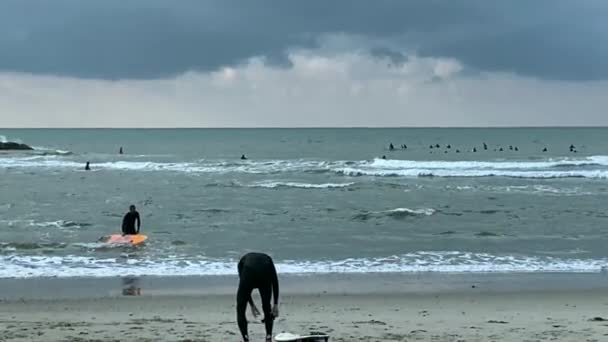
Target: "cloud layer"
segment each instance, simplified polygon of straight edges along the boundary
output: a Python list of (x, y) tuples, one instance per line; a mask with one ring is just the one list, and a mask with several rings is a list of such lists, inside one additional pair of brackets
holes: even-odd
[[(388, 56), (380, 56), (362, 51), (354, 52), (338, 44), (321, 48), (292, 50), (285, 56), (289, 66), (277, 66), (260, 57), (254, 57), (241, 64), (206, 72), (188, 72), (175, 77), (149, 80), (122, 80), (118, 81), (5, 73), (0, 75), (0, 101), (4, 113), (16, 113), (2, 118), (2, 126), (79, 127), (83, 126), (104, 127), (287, 127), (298, 126), (315, 127), (338, 126), (443, 126), (586, 125), (590, 123), (608, 125), (608, 119), (602, 109), (608, 107), (608, 82), (548, 81), (502, 73), (471, 73), (460, 61), (449, 58), (423, 57), (402, 53), (403, 59), (398, 61)], [(347, 41), (344, 36), (327, 41)]]
[(608, 78), (608, 19), (608, 2), (601, 0), (572, 1), (568, 0), (506, 1), (468, 0), (307, 0), (239, 0), (178, 1), (160, 0), (58, 0), (48, 1), (26, 0), (3, 0), (0, 5), (0, 70), (107, 79), (168, 77), (190, 71), (208, 71), (242, 62), (254, 56), (265, 56), (270, 62), (285, 63), (285, 50), (296, 47), (309, 48), (317, 45), (319, 36), (342, 33), (354, 36), (362, 36), (374, 41), (377, 48), (393, 48), (415, 52), (419, 55), (454, 58), (473, 68), (485, 71), (511, 72), (525, 76), (558, 80), (600, 80)]

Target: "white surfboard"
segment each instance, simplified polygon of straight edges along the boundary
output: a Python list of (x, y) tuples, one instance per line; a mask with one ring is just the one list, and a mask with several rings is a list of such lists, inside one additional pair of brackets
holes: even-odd
[(275, 336), (275, 341), (278, 342), (327, 342), (329, 339), (329, 335), (319, 333), (310, 335), (300, 335), (288, 333), (281, 333)]

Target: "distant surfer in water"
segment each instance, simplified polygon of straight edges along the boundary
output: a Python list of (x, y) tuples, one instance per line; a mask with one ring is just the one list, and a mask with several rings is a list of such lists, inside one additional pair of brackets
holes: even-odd
[[(237, 295), (237, 322), (244, 342), (249, 342), (247, 326), (246, 313), (247, 304), (251, 304), (251, 310), (254, 317), (258, 316), (259, 312), (252, 299), (251, 294), (253, 290), (257, 288), (261, 296), (267, 342), (272, 341), (273, 320), (279, 315), (278, 308), (279, 286), (277, 273), (272, 258), (266, 254), (260, 253), (248, 253), (241, 258), (238, 264), (238, 271), (240, 280)], [(271, 294), (274, 300), (271, 310)]]
[(87, 161), (85, 166), (85, 170), (89, 171), (90, 169), (91, 171), (90, 166), (90, 162)]
[(123, 147), (121, 146), (119, 150), (119, 154), (123, 154)]
[[(125, 235), (132, 235), (139, 234), (141, 222), (140, 216), (136, 209), (134, 205), (129, 206), (129, 212), (124, 216), (122, 224), (122, 233)], [(137, 230), (135, 225), (135, 221), (137, 221)]]
[(243, 154), (240, 159), (243, 160), (247, 160), (247, 157)]

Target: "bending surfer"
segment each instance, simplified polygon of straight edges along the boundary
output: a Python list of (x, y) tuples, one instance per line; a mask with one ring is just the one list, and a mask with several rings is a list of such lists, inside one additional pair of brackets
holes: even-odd
[[(248, 253), (241, 258), (238, 264), (238, 271), (240, 280), (237, 295), (237, 322), (244, 342), (249, 342), (246, 315), (246, 309), (248, 302), (251, 306), (251, 310), (254, 317), (258, 316), (259, 312), (252, 299), (251, 294), (254, 289), (258, 289), (261, 297), (266, 334), (266, 341), (272, 341), (273, 320), (279, 315), (278, 308), (279, 286), (277, 273), (273, 261), (270, 256), (262, 253)], [(271, 310), (271, 294), (274, 301)]]
[[(141, 222), (140, 216), (136, 209), (135, 205), (130, 205), (128, 213), (124, 216), (122, 224), (122, 231), (123, 235), (132, 235), (139, 234)], [(137, 229), (135, 226), (135, 221), (137, 221)]]

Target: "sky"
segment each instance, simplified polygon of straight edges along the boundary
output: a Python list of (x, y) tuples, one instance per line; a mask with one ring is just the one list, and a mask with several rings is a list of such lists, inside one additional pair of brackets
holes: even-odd
[(306, 0), (1, 0), (0, 5), (0, 127), (349, 127), (608, 126), (608, 19), (608, 0), (512, 0), (508, 1), (476, 0)]

